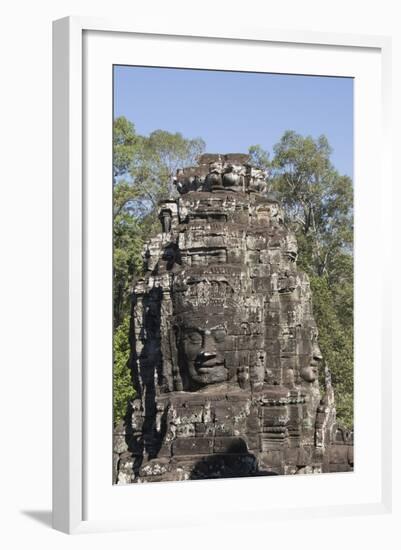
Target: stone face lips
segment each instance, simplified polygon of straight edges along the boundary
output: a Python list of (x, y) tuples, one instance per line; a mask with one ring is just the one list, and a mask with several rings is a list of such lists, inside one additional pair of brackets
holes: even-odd
[[(324, 388), (319, 386), (319, 370), (323, 369), (316, 325), (313, 317), (310, 286), (307, 276), (296, 268), (297, 246), (295, 237), (285, 225), (281, 207), (276, 198), (267, 193), (267, 184), (251, 166), (246, 155), (202, 155), (199, 166), (180, 171), (181, 197), (161, 203), (159, 210), (162, 232), (148, 243), (145, 252), (146, 275), (136, 283), (133, 295), (131, 368), (138, 397), (128, 408), (123, 434), (120, 427), (115, 436), (115, 481), (119, 483), (186, 479), (323, 472), (352, 470), (352, 440), (342, 437), (335, 423), (335, 403), (328, 370)], [(122, 448), (122, 434), (127, 447)]]

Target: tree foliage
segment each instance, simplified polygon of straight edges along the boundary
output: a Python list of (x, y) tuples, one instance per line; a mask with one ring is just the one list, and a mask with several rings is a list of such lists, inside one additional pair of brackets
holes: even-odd
[(259, 145), (253, 145), (249, 147), (249, 153), (251, 160), (251, 164), (256, 168), (263, 169), (268, 175), (271, 171), (272, 163), (271, 164), (270, 156), (269, 152), (265, 150)]
[(114, 362), (113, 375), (113, 412), (115, 425), (125, 416), (127, 403), (135, 397), (135, 391), (132, 384), (131, 375), (128, 365), (130, 355), (129, 332), (130, 321), (127, 314), (122, 322), (114, 332), (113, 347)]
[(305, 137), (288, 130), (274, 147), (273, 172), (273, 186), (281, 195), (288, 219), (296, 231), (301, 251), (301, 260), (305, 269), (321, 276), (329, 273), (334, 269), (338, 255), (351, 250), (353, 234), (352, 221), (353, 212), (352, 207), (353, 191), (351, 179), (346, 176), (340, 176), (333, 166), (330, 160), (331, 149), (325, 136), (321, 136), (316, 140), (309, 136)]
[(333, 386), (335, 390), (337, 415), (338, 419), (345, 427), (353, 427), (353, 338), (352, 319), (346, 318), (347, 324), (352, 323), (347, 327), (342, 321), (341, 309), (336, 302), (336, 290), (331, 287), (327, 276), (311, 276), (311, 287), (313, 295), (313, 306), (315, 319), (319, 330), (319, 344), (326, 364), (331, 369)]

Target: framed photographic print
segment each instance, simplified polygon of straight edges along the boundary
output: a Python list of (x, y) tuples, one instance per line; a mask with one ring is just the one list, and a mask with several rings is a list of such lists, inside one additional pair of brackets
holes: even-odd
[[(389, 401), (390, 358), (386, 341), (382, 262), (372, 261), (371, 250), (381, 250), (387, 225), (383, 198), (390, 182), (387, 149), (389, 114), (390, 44), (388, 38), (263, 31), (245, 31), (150, 29), (84, 18), (69, 18), (54, 22), (54, 527), (67, 532), (152, 526), (156, 514), (159, 526), (202, 524), (209, 521), (264, 520), (271, 518), (385, 512), (390, 506), (389, 436), (383, 428)], [(213, 502), (213, 514), (199, 513)]]

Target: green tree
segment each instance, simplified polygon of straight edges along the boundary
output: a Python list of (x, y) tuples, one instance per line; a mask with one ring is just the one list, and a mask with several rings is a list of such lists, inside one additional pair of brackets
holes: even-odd
[(116, 424), (124, 417), (127, 407), (127, 403), (135, 397), (135, 391), (132, 384), (130, 369), (128, 367), (128, 363), (130, 355), (130, 347), (128, 334), (130, 325), (129, 316), (127, 315), (117, 329), (115, 330), (113, 342), (114, 367), (113, 372), (113, 405), (114, 423)]
[(288, 219), (297, 234), (300, 250), (300, 260), (304, 269), (320, 276), (330, 273), (334, 269), (339, 254), (352, 252), (353, 230), (352, 222), (353, 216), (353, 191), (351, 178), (338, 174), (330, 160), (331, 148), (326, 137), (322, 135), (316, 140), (309, 136), (305, 137), (288, 130), (274, 148), (272, 187), (281, 195)]
[(251, 164), (257, 168), (264, 170), (268, 174), (270, 173), (272, 165), (269, 152), (265, 150), (259, 145), (253, 145), (249, 147), (249, 152), (251, 159)]
[(129, 171), (135, 186), (140, 192), (140, 198), (142, 205), (146, 208), (148, 213), (155, 210), (159, 201), (175, 193), (175, 189), (172, 184), (172, 178), (178, 169), (193, 164), (198, 156), (204, 151), (205, 143), (201, 138), (191, 139), (186, 139), (179, 133), (171, 133), (161, 130), (155, 130), (147, 138), (143, 138), (140, 150), (131, 163)]
[[(311, 287), (313, 295), (313, 307), (315, 319), (319, 329), (319, 344), (326, 364), (331, 369), (333, 386), (335, 390), (337, 415), (339, 421), (348, 428), (353, 427), (353, 335), (352, 326), (348, 327), (342, 322), (342, 317), (336, 306), (336, 289), (332, 289), (327, 276), (311, 276)], [(346, 324), (350, 323), (350, 319), (346, 319)]]
[(140, 192), (133, 184), (129, 172), (132, 161), (140, 152), (142, 145), (142, 137), (136, 134), (134, 125), (124, 117), (119, 117), (114, 121), (113, 136), (113, 268), (113, 300), (114, 326), (118, 327), (128, 310), (127, 296), (134, 276), (140, 272), (142, 263), (141, 254), (143, 244), (141, 233), (140, 221), (134, 214), (136, 201), (140, 199)]
[(124, 176), (128, 173), (133, 159), (141, 147), (142, 137), (136, 134), (135, 125), (124, 117), (119, 117), (115, 119), (113, 126), (113, 169), (114, 181), (119, 177)]
[(141, 273), (143, 261), (142, 258), (142, 252), (144, 241), (143, 229), (140, 221), (123, 209), (114, 219), (113, 230), (114, 245), (113, 256), (113, 298), (114, 326), (118, 327), (129, 310), (129, 296), (134, 278)]

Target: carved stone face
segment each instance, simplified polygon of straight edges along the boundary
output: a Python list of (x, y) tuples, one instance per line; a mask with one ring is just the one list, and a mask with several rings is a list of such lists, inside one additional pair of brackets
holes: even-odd
[(311, 353), (308, 357), (309, 359), (309, 364), (301, 367), (300, 371), (300, 375), (303, 380), (310, 383), (314, 382), (317, 379), (319, 366), (323, 358), (317, 341), (317, 336), (313, 337)]
[(188, 323), (180, 327), (179, 343), (180, 353), (183, 363), (183, 367), (191, 385), (200, 386), (204, 386), (226, 381), (228, 378), (228, 369), (226, 365), (224, 352), (225, 348), (226, 330), (224, 326), (219, 324), (210, 327), (198, 320), (198, 323)]
[(223, 181), (223, 185), (226, 187), (233, 188), (242, 187), (243, 179), (241, 173), (241, 166), (235, 166), (230, 164), (224, 169)]

